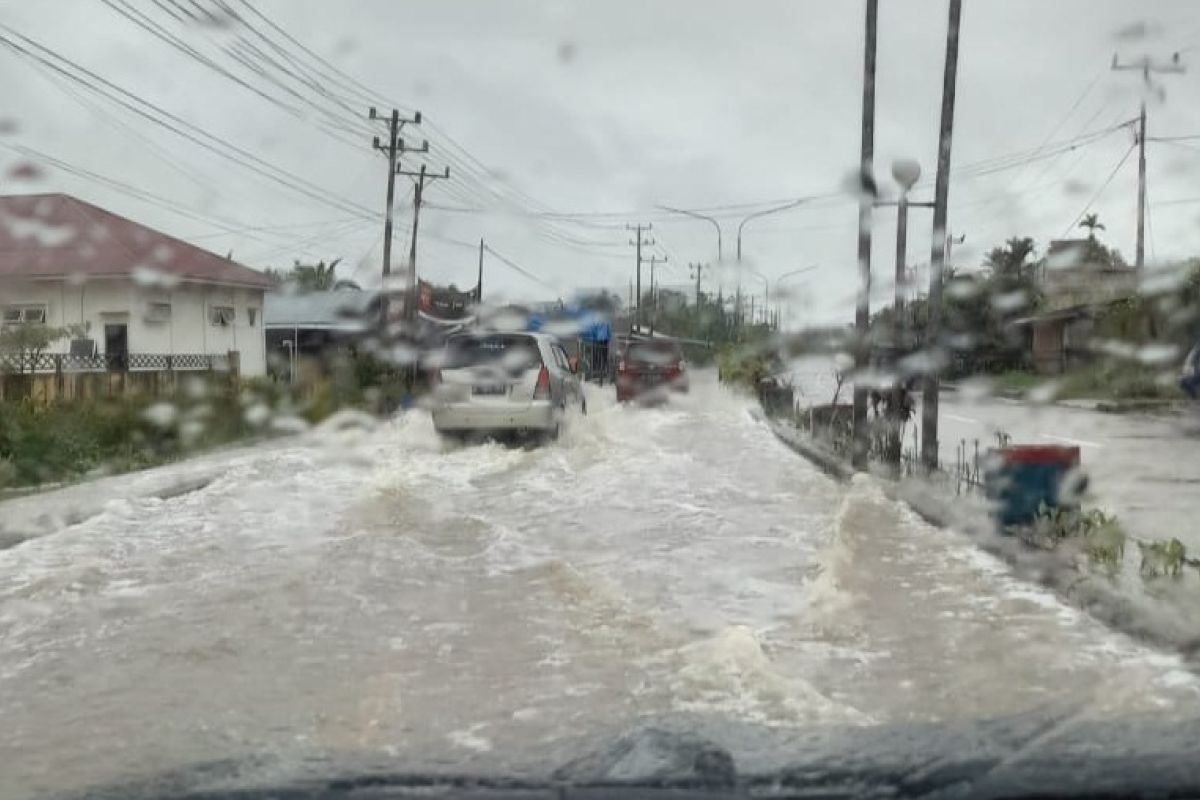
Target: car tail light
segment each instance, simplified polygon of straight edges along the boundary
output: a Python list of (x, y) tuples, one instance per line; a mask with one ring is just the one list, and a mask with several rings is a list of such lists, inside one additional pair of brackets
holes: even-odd
[(547, 367), (543, 365), (539, 371), (533, 395), (534, 399), (548, 399), (550, 395), (550, 384), (549, 373)]

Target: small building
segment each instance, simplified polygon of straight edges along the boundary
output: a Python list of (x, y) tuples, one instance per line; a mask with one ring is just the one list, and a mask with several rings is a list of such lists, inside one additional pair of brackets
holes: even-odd
[(1052, 240), (1047, 249), (1045, 264), (1040, 283), (1044, 298), (1044, 308), (1051, 311), (1084, 305), (1101, 304), (1133, 294), (1137, 289), (1137, 271), (1121, 262), (1113, 263), (1091, 257), (1097, 243), (1087, 239)]
[(1094, 357), (1092, 338), (1095, 320), (1111, 303), (1133, 295), (1137, 289), (1137, 271), (1122, 264), (1103, 263), (1089, 258), (1095, 243), (1087, 239), (1053, 240), (1048, 247), (1045, 267), (1040, 279), (1043, 301), (1039, 314), (1015, 320), (1013, 325), (1030, 327), (1034, 370), (1041, 374), (1059, 374), (1087, 363)]
[(235, 368), (243, 375), (265, 375), (266, 363), (262, 311), (269, 280), (263, 273), (64, 193), (0, 196), (0, 324), (6, 326), (42, 323), (55, 328), (71, 328), (73, 333), (51, 344), (36, 364), (25, 365), (30, 372), (52, 371), (68, 358), (73, 368), (118, 371)]
[(1032, 363), (1035, 372), (1046, 375), (1061, 374), (1069, 369), (1086, 364), (1092, 358), (1091, 339), (1095, 318), (1103, 306), (1087, 305), (1076, 305), (1042, 313), (1016, 320), (1012, 323), (1017, 326), (1027, 326), (1031, 329)]
[(332, 291), (304, 292), (272, 291), (265, 295), (264, 320), (269, 371), (272, 375), (288, 379), (294, 376), (300, 361), (322, 360), (332, 351), (350, 345), (377, 326), (381, 297), (379, 292), (353, 289), (337, 289)]

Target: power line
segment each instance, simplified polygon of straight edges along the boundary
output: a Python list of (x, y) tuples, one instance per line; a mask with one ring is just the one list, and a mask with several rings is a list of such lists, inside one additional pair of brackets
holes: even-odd
[[(485, 244), (484, 249), (503, 263), (518, 273), (531, 280), (558, 293), (559, 287), (547, 282), (531, 271), (523, 267), (502, 254), (496, 251), (491, 245)], [(471, 243), (470, 247), (474, 248), (477, 246)]]
[[(129, 111), (203, 148), (256, 173), (284, 187), (342, 211), (358, 213), (374, 218), (376, 213), (353, 202), (332, 197), (322, 188), (288, 172), (132, 93), (54, 51), (0, 23), (0, 29), (10, 36), (0, 35), (0, 42), (17, 53), (33, 60)], [(19, 44), (8, 36), (16, 37), (27, 46)], [(46, 55), (40, 55), (29, 48), (33, 48)]]
[[(226, 218), (198, 212), (183, 205), (172, 199), (129, 184), (114, 178), (100, 174), (26, 146), (0, 142), (0, 146), (26, 157), (40, 161), (81, 179), (101, 185), (120, 194), (142, 201), (164, 210), (220, 228), (227, 232), (239, 231), (240, 222)], [(259, 237), (248, 234), (248, 237), (264, 241)]]
[[(1096, 85), (1106, 73), (1106, 69), (1099, 69), (1057, 124), (1053, 127), (1039, 146), (1039, 150), (1046, 148), (1051, 139), (1067, 122)], [(1007, 188), (1010, 192), (1020, 180), (1024, 173), (1023, 169), (1010, 182)]]
[(1128, 159), (1137, 147), (1136, 145), (1131, 145), (1095, 193), (1084, 207), (1074, 219), (1066, 228), (1060, 238), (1066, 238), (1092, 206), (1111, 182), (1121, 167)]

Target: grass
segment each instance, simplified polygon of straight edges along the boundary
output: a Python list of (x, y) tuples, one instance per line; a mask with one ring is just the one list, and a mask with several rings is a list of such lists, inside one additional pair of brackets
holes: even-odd
[(1021, 370), (1009, 370), (990, 377), (994, 383), (993, 389), (998, 394), (1014, 392), (1024, 393), (1045, 383), (1047, 377)]
[(117, 473), (166, 463), (217, 446), (272, 433), (274, 422), (296, 417), (312, 425), (342, 408), (355, 407), (381, 413), (395, 409), (412, 388), (401, 382), (395, 369), (362, 357), (341, 363), (330, 378), (317, 380), (301, 388), (265, 379), (244, 379), (234, 386), (225, 379), (191, 382), (178, 393), (168, 397), (133, 395), (42, 406), (30, 400), (0, 401), (0, 489), (28, 487), (46, 483), (72, 481), (98, 472)]
[(1127, 361), (1104, 361), (1066, 373), (1062, 378), (1056, 394), (1059, 399), (1085, 398), (1118, 401), (1183, 399), (1184, 395), (1172, 379), (1173, 373), (1164, 375), (1162, 369)]
[(1129, 361), (1108, 360), (1072, 370), (1060, 376), (1042, 375), (1022, 370), (1012, 370), (988, 376), (993, 382), (993, 393), (1000, 395), (1026, 395), (1031, 391), (1044, 386), (1054, 386), (1054, 399), (1091, 399), (1116, 402), (1181, 400), (1185, 397), (1174, 381), (1174, 374), (1161, 369)]

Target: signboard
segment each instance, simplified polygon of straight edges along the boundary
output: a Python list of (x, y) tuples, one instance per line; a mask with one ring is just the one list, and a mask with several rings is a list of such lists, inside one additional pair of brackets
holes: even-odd
[(460, 290), (453, 286), (446, 287), (436, 286), (421, 279), (418, 283), (418, 308), (422, 314), (435, 319), (449, 321), (465, 319), (472, 315), (472, 306), (476, 303), (477, 287), (467, 290)]

